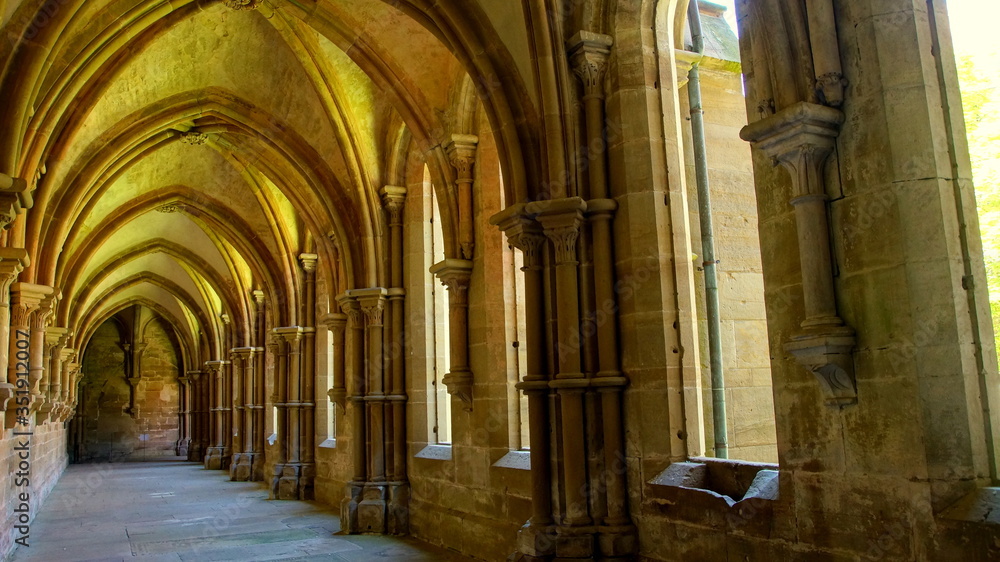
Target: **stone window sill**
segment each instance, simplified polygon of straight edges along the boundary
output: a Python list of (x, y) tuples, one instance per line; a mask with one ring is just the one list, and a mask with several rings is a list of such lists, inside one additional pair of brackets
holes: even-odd
[(276, 433), (272, 433), (267, 439), (267, 441), (269, 446), (273, 446), (277, 441), (277, 435)]
[(939, 517), (950, 520), (995, 525), (1000, 525), (1000, 487), (983, 487), (977, 489), (943, 511)]
[(337, 443), (335, 438), (328, 438), (322, 442), (318, 446), (321, 448), (326, 448), (335, 449)]
[(520, 470), (530, 471), (530, 452), (526, 450), (511, 450), (491, 466), (498, 468), (506, 468)]
[(413, 456), (416, 458), (434, 460), (448, 461), (452, 460), (452, 445), (430, 444)]

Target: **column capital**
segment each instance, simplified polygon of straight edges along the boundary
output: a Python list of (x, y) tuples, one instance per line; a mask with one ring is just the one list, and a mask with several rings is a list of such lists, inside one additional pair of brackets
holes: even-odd
[(359, 304), (368, 321), (369, 326), (379, 326), (383, 324), (383, 315), (387, 293), (386, 289), (382, 288), (371, 288), (367, 289), (358, 289), (350, 291), (351, 296), (356, 297)]
[(261, 289), (256, 289), (251, 292), (251, 297), (254, 303), (259, 307), (264, 305), (265, 301), (265, 294)]
[(312, 331), (300, 326), (291, 326), (287, 327), (281, 327), (275, 328), (271, 331), (276, 337), (282, 339), (288, 343), (291, 344), (298, 342), (307, 331)]
[(307, 253), (302, 253), (298, 256), (301, 266), (306, 273), (311, 273), (315, 271), (318, 261), (319, 256), (317, 254)]
[(740, 137), (786, 168), (791, 175), (796, 196), (815, 195), (825, 195), (823, 188), (822, 167), (835, 145), (845, 115), (840, 110), (806, 102), (799, 102), (771, 116), (748, 125), (741, 130)]
[(404, 187), (386, 185), (380, 191), (381, 198), (384, 206), (389, 215), (391, 226), (399, 226), (402, 222), (402, 214), (405, 204), (407, 189)]
[(473, 263), (471, 260), (449, 258), (435, 264), (429, 268), (429, 272), (436, 276), (439, 279), (451, 290), (453, 286), (463, 285), (467, 287), (471, 278)]
[(352, 296), (348, 291), (337, 296), (336, 300), (342, 311), (347, 317), (352, 327), (361, 327), (363, 326), (361, 309), (356, 297)]
[(214, 360), (212, 361), (206, 361), (204, 364), (206, 370), (213, 374), (217, 374), (222, 370), (224, 366), (232, 364), (227, 360)]
[[(60, 350), (59, 359), (65, 363), (74, 359), (77, 352), (74, 348), (64, 347)], [(72, 336), (71, 332), (69, 335)]]
[(71, 333), (68, 329), (60, 327), (47, 327), (45, 330), (45, 341), (46, 345), (50, 350), (65, 345)]
[(341, 313), (329, 313), (322, 319), (322, 323), (331, 331), (339, 335), (345, 330), (348, 320), (348, 315)]
[(494, 215), (490, 219), (491, 224), (498, 226), (506, 235), (510, 244), (522, 251), (524, 261), (523, 271), (541, 268), (541, 249), (545, 239), (541, 225), (526, 211), (524, 203), (518, 203)]
[(459, 177), (459, 181), (468, 180), (472, 180), (472, 171), (475, 161), (476, 151), (478, 144), (478, 137), (474, 135), (458, 134), (453, 134), (445, 146), (445, 150), (451, 164), (455, 167)]
[(31, 320), (31, 329), (37, 331), (44, 331), (46, 324), (54, 311), (58, 301), (62, 296), (60, 291), (53, 289), (53, 292), (43, 297), (40, 302), (37, 311)]
[(556, 265), (576, 263), (576, 244), (587, 207), (587, 203), (578, 197), (560, 199), (534, 202), (526, 205), (526, 211), (535, 215), (538, 221), (543, 227), (545, 235), (553, 242), (556, 252)]
[(21, 271), (31, 263), (27, 251), (22, 248), (0, 248), (0, 303), (8, 303), (10, 287), (14, 282)]
[(0, 230), (7, 230), (17, 217), (21, 210), (31, 208), (33, 204), (31, 192), (27, 181), (0, 173)]
[(603, 99), (604, 95), (603, 81), (613, 40), (611, 36), (580, 30), (566, 42), (574, 73), (581, 79), (584, 86), (584, 99), (594, 97)]
[(256, 348), (252, 347), (240, 347), (236, 348), (232, 348), (230, 351), (230, 357), (236, 357), (240, 359), (244, 360), (250, 356)]
[(675, 59), (675, 65), (678, 89), (684, 86), (688, 83), (690, 70), (703, 59), (704, 55), (696, 52), (679, 49), (674, 49)]

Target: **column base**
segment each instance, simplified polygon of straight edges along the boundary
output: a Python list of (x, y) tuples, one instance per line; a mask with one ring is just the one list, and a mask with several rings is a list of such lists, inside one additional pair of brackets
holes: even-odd
[(253, 455), (248, 453), (238, 453), (233, 455), (233, 459), (230, 468), (230, 477), (231, 481), (249, 481), (252, 476), (252, 467)]
[(623, 525), (621, 526), (602, 526), (598, 528), (598, 534), (597, 538), (602, 560), (633, 560), (638, 551), (638, 544), (637, 531), (634, 525)]
[(409, 488), (408, 483), (402, 482), (394, 482), (389, 484), (388, 495), (387, 532), (391, 535), (404, 535), (408, 534), (409, 515)]
[(264, 469), (265, 457), (263, 453), (249, 453), (251, 456), (251, 481), (264, 481)]
[(361, 532), (358, 520), (358, 509), (362, 499), (363, 483), (352, 482), (346, 485), (345, 490), (345, 497), (341, 503), (341, 524), (342, 532), (348, 534), (357, 534)]
[(583, 526), (579, 527), (557, 527), (555, 538), (555, 548), (556, 560), (592, 560), (597, 558), (597, 553), (595, 537), (595, 528), (591, 526)]
[(204, 468), (211, 470), (220, 470), (228, 467), (224, 463), (224, 447), (210, 447), (205, 451), (204, 462)]
[(275, 470), (271, 485), (270, 499), (287, 500), (313, 500), (314, 465), (305, 463), (295, 463), (275, 466)]
[(518, 532), (516, 559), (531, 562), (549, 560), (555, 552), (556, 531), (554, 526), (533, 525), (529, 520)]

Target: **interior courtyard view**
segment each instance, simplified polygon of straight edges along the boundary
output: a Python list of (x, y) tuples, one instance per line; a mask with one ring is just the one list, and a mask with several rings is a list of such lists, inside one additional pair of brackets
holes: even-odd
[(761, 561), (1000, 561), (1000, 386), (987, 276), (952, 30), (945, 0), (736, 0), (733, 7), (700, 0), (0, 0), (0, 341), (3, 481), (0, 485), (0, 558), (21, 561), (126, 560)]

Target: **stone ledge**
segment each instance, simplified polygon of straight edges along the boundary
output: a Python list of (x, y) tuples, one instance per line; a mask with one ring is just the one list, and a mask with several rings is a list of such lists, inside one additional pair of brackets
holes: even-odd
[(530, 471), (530, 451), (526, 450), (511, 450), (491, 466), (497, 468), (506, 468), (520, 470)]
[(429, 444), (420, 451), (414, 455), (414, 458), (433, 460), (452, 460), (452, 445)]
[(941, 513), (940, 517), (944, 519), (996, 525), (1000, 525), (1000, 487), (983, 487), (972, 492)]
[(322, 442), (317, 445), (321, 448), (326, 448), (335, 449), (337, 445), (336, 438), (327, 438)]

